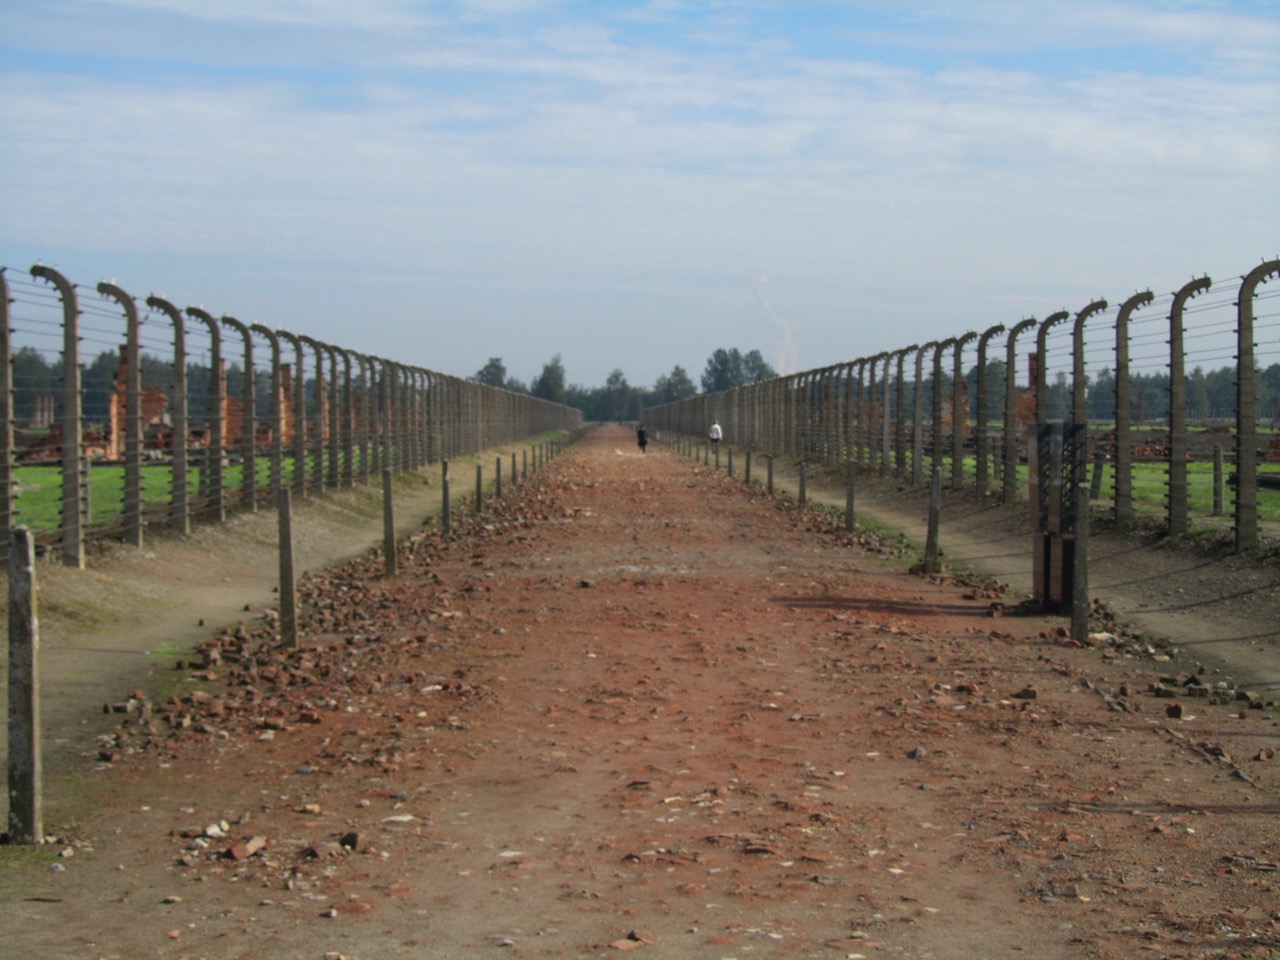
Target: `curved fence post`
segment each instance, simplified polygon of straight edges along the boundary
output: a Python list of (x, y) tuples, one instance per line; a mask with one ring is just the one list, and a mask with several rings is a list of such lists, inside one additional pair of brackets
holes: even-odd
[(291, 419), (293, 470), (290, 487), (301, 496), (305, 496), (307, 489), (306, 462), (306, 397), (304, 372), (305, 368), (305, 347), (300, 337), (286, 330), (278, 329), (276, 335), (291, 344), (294, 349), (295, 364), (292, 373), (292, 399), (293, 415)]
[(953, 489), (962, 489), (964, 474), (964, 450), (968, 419), (967, 415), (968, 385), (963, 369), (963, 349), (965, 344), (979, 335), (974, 331), (970, 331), (955, 339), (953, 362), (952, 406), (952, 463), (951, 480)]
[(4, 267), (0, 266), (0, 560), (7, 561), (10, 554), (10, 538), (7, 532), (14, 527), (14, 504), (16, 485), (14, 456), (13, 363), (10, 305), (11, 301), (9, 288)]
[(58, 290), (63, 306), (63, 329), (61, 439), (61, 555), (64, 566), (83, 569), (85, 565), (84, 527), (86, 518), (84, 501), (85, 483), (82, 477), (81, 460), (83, 444), (79, 318), (80, 311), (74, 285), (58, 271), (41, 265), (31, 267), (31, 276), (48, 281)]
[[(98, 284), (98, 292), (115, 300), (122, 309), (126, 317), (125, 380), (126, 387), (125, 410), (123, 521), (124, 541), (135, 548), (141, 548), (143, 544), (142, 436), (141, 373), (139, 341), (140, 317), (136, 302), (133, 297), (114, 284), (103, 281)], [(113, 421), (109, 427), (114, 432), (116, 425)]]
[(896, 351), (896, 387), (895, 391), (896, 413), (894, 428), (895, 475), (900, 480), (906, 477), (906, 389), (904, 375), (905, 359), (907, 354), (917, 351), (917, 344)]
[(929, 341), (919, 346), (916, 351), (913, 408), (911, 485), (917, 488), (923, 484), (924, 434), (924, 381), (923, 362), (925, 351), (937, 349), (938, 341)]
[(1187, 429), (1184, 333), (1183, 318), (1186, 302), (1211, 286), (1211, 279), (1207, 276), (1187, 282), (1175, 295), (1169, 315), (1170, 333), (1170, 373), (1169, 386), (1170, 408), (1170, 442), (1168, 450), (1167, 483), (1167, 528), (1170, 536), (1180, 536), (1188, 531), (1187, 459), (1189, 447)]
[(987, 353), (989, 342), (992, 338), (1005, 330), (1004, 324), (996, 324), (983, 332), (978, 339), (975, 388), (976, 394), (975, 442), (975, 490), (981, 497), (987, 493), (990, 452), (989, 447), (989, 403), (988, 364)]
[(279, 339), (273, 331), (263, 325), (254, 323), (251, 327), (252, 331), (261, 335), (267, 339), (271, 353), (270, 400), (270, 415), (269, 422), (271, 431), (270, 478), (269, 496), (272, 502), (279, 502), (280, 491), (285, 488), (283, 473), (284, 427), (284, 394), (282, 370), (281, 349)]
[(200, 490), (210, 515), (219, 523), (226, 519), (226, 504), (224, 471), (226, 403), (226, 380), (221, 348), (221, 329), (217, 320), (201, 308), (188, 307), (185, 314), (206, 324), (210, 337), (210, 414), (209, 434), (200, 483)]
[(325, 462), (328, 403), (327, 398), (327, 383), (324, 370), (326, 348), (324, 343), (304, 335), (299, 337), (303, 343), (312, 348), (314, 358), (315, 372), (313, 383), (313, 394), (316, 413), (312, 442), (311, 484), (320, 493), (324, 492), (326, 479)]
[(1077, 313), (1073, 326), (1072, 341), (1073, 374), (1072, 385), (1072, 418), (1075, 423), (1087, 425), (1087, 384), (1084, 357), (1084, 330), (1087, 319), (1108, 306), (1106, 299), (1097, 299)]
[(1117, 316), (1115, 328), (1115, 416), (1116, 430), (1114, 472), (1114, 517), (1117, 522), (1126, 523), (1133, 520), (1132, 483), (1132, 455), (1131, 434), (1132, 422), (1130, 360), (1128, 325), (1131, 314), (1140, 307), (1152, 303), (1154, 294), (1148, 290), (1131, 295), (1121, 306)]
[(1002, 497), (1005, 502), (1013, 501), (1017, 493), (1018, 438), (1017, 381), (1016, 377), (1017, 365), (1016, 341), (1019, 334), (1038, 323), (1035, 318), (1025, 318), (1010, 329), (1006, 344), (1005, 401), (1003, 433), (1002, 477)]
[(1276, 275), (1280, 275), (1280, 259), (1272, 259), (1257, 266), (1243, 278), (1237, 301), (1237, 422), (1235, 532), (1235, 549), (1238, 554), (1256, 547), (1258, 542), (1257, 488), (1257, 401), (1255, 360), (1253, 299), (1258, 285)]
[(1040, 324), (1037, 333), (1037, 341), (1035, 383), (1035, 416), (1037, 425), (1047, 422), (1048, 416), (1047, 346), (1047, 337), (1049, 329), (1056, 324), (1068, 318), (1070, 314), (1066, 310), (1053, 313)]
[(170, 525), (185, 536), (191, 533), (191, 513), (189, 491), (189, 406), (185, 336), (185, 324), (177, 306), (160, 297), (151, 294), (146, 301), (147, 307), (163, 312), (171, 322), (174, 331), (171, 428), (171, 485), (169, 515)]
[(931, 419), (932, 432), (931, 455), (931, 471), (941, 470), (943, 455), (943, 431), (942, 427), (943, 401), (942, 380), (943, 376), (942, 361), (942, 353), (956, 342), (956, 338), (948, 338), (938, 342), (934, 349), (933, 361)]
[(224, 315), (220, 320), (223, 324), (239, 332), (243, 340), (244, 369), (242, 376), (242, 476), (241, 493), (242, 507), (254, 513), (257, 509), (256, 444), (256, 420), (255, 403), (256, 389), (252, 335), (247, 325), (235, 318)]

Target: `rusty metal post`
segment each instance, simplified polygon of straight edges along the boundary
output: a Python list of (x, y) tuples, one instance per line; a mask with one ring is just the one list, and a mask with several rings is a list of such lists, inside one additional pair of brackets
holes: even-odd
[(61, 423), (62, 437), (61, 460), (62, 473), (61, 504), (61, 558), (65, 566), (81, 569), (85, 566), (84, 524), (84, 505), (85, 485), (82, 479), (80, 460), (83, 444), (82, 402), (79, 325), (78, 320), (80, 312), (74, 285), (58, 271), (41, 265), (31, 267), (31, 276), (48, 281), (58, 290), (63, 306), (62, 402)]
[(1140, 307), (1152, 303), (1154, 294), (1148, 290), (1134, 294), (1123, 303), (1118, 313), (1115, 334), (1115, 368), (1116, 391), (1115, 401), (1116, 443), (1114, 469), (1114, 515), (1117, 522), (1127, 523), (1133, 520), (1132, 483), (1132, 454), (1131, 433), (1132, 421), (1130, 359), (1128, 325), (1131, 314)]
[(1010, 330), (1006, 343), (1005, 398), (1004, 411), (1002, 469), (1002, 496), (1005, 503), (1012, 502), (1017, 493), (1018, 441), (1017, 388), (1017, 356), (1016, 343), (1019, 334), (1038, 323), (1035, 318), (1026, 318), (1014, 325)]
[(988, 364), (987, 353), (989, 342), (992, 338), (1005, 330), (1004, 324), (996, 324), (983, 332), (978, 341), (977, 354), (975, 440), (975, 489), (980, 497), (987, 493), (988, 483), (990, 451), (989, 435), (989, 403)]
[(384, 538), (384, 575), (389, 578), (394, 577), (398, 574), (398, 558), (394, 504), (394, 478), (391, 469), (382, 471)]
[(255, 405), (256, 389), (252, 334), (247, 326), (234, 317), (222, 316), (221, 322), (239, 332), (243, 338), (244, 348), (244, 365), (242, 389), (243, 424), (242, 453), (243, 469), (242, 486), (242, 506), (250, 512), (257, 512), (256, 441), (256, 418)]
[(143, 546), (142, 435), (141, 380), (139, 338), (140, 318), (135, 299), (118, 286), (104, 281), (99, 283), (97, 289), (100, 294), (114, 299), (123, 311), (126, 319), (126, 340), (125, 355), (126, 377), (123, 518), (124, 542), (139, 549)]
[(1254, 548), (1258, 544), (1257, 486), (1257, 401), (1255, 359), (1253, 299), (1258, 285), (1280, 273), (1280, 259), (1274, 259), (1258, 265), (1243, 278), (1237, 301), (1237, 405), (1236, 460), (1235, 549), (1238, 554)]
[(226, 520), (226, 503), (223, 465), (225, 438), (225, 382), (221, 346), (221, 329), (217, 320), (204, 310), (196, 307), (189, 307), (185, 310), (187, 315), (206, 324), (210, 337), (210, 380), (209, 397), (210, 407), (208, 444), (205, 451), (204, 464), (201, 474), (200, 490), (209, 514), (217, 523)]
[(968, 393), (967, 379), (963, 370), (963, 349), (965, 344), (979, 335), (974, 331), (969, 331), (956, 339), (953, 358), (952, 411), (952, 458), (951, 481), (953, 489), (959, 490), (963, 487), (964, 473), (964, 450), (968, 418), (966, 413)]
[(1170, 536), (1182, 536), (1188, 531), (1187, 459), (1189, 447), (1187, 431), (1187, 409), (1183, 315), (1187, 300), (1212, 286), (1210, 278), (1206, 276), (1186, 283), (1175, 295), (1169, 315), (1170, 333), (1170, 374), (1169, 387), (1170, 409), (1170, 441), (1167, 471), (1167, 529)]

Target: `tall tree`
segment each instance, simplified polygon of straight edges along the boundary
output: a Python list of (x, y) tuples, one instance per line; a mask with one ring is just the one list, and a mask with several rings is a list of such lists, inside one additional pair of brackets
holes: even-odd
[(557, 353), (543, 368), (541, 372), (533, 381), (530, 392), (536, 397), (557, 403), (565, 404), (566, 392), (566, 384), (565, 371), (560, 354)]
[(494, 387), (503, 388), (507, 386), (507, 372), (501, 357), (491, 357), (485, 365), (470, 378), (475, 382)]
[(682, 366), (676, 365), (669, 374), (660, 376), (654, 384), (651, 400), (654, 403), (666, 403), (686, 399), (693, 396), (697, 393), (697, 387)]
[(722, 392), (743, 384), (743, 368), (742, 355), (736, 347), (728, 351), (719, 347), (708, 359), (701, 378), (701, 385), (704, 393)]
[(777, 377), (777, 372), (766, 362), (758, 349), (753, 349), (743, 356), (742, 364), (745, 383), (752, 384)]

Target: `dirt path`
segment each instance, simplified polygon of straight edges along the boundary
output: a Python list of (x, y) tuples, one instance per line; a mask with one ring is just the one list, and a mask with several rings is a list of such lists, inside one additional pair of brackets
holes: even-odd
[(1053, 620), (992, 616), (987, 592), (909, 576), (874, 537), (850, 538), (821, 520), (659, 450), (640, 457), (625, 430), (599, 430), (453, 541), (424, 533), (402, 546), (400, 577), (387, 582), (373, 557), (310, 580), (306, 648), (288, 655), (272, 649), (269, 617), (221, 632), (171, 700), (143, 703), (91, 773), (65, 782), (56, 807), (64, 842), (40, 854), (0, 853), (0, 915), (13, 956), (210, 958), (595, 957), (627, 952), (666, 957), (1273, 957), (1280, 923), (1277, 728), (1270, 709), (1161, 682), (1148, 664), (1063, 642)]

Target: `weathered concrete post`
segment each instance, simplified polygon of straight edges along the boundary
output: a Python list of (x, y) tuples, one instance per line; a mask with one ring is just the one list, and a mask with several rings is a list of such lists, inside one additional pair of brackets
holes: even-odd
[(954, 347), (953, 362), (952, 407), (952, 457), (951, 482), (953, 489), (959, 490), (963, 487), (964, 473), (964, 450), (967, 425), (967, 382), (963, 369), (963, 350), (966, 343), (979, 335), (974, 331), (969, 331), (956, 339)]
[(920, 487), (923, 483), (924, 435), (923, 429), (924, 411), (924, 393), (923, 360), (925, 351), (938, 347), (938, 341), (931, 341), (920, 345), (916, 352), (914, 390), (912, 437), (912, 461), (911, 482), (913, 486)]
[(503, 458), (500, 454), (496, 459), (495, 466), (495, 484), (494, 495), (495, 499), (501, 499), (502, 495), (502, 476)]
[(142, 505), (143, 501), (142, 476), (142, 447), (141, 370), (139, 341), (141, 321), (135, 299), (118, 286), (104, 281), (98, 284), (98, 292), (115, 300), (122, 309), (126, 317), (125, 378), (126, 388), (123, 507), (123, 531), (125, 543), (137, 548), (143, 545)]
[(396, 576), (398, 572), (398, 560), (394, 506), (394, 474), (389, 468), (382, 471), (384, 546), (384, 571), (388, 578)]
[(231, 327), (242, 335), (244, 364), (242, 379), (242, 407), (243, 411), (242, 444), (242, 506), (250, 512), (256, 512), (258, 508), (257, 500), (255, 382), (253, 339), (250, 329), (236, 318), (224, 315), (220, 321), (225, 325)]
[(42, 786), (42, 757), (39, 668), (39, 636), (33, 538), (26, 527), (18, 527), (10, 531), (9, 560), (8, 764), (9, 809), (9, 833), (13, 843), (29, 845), (43, 843)]
[(173, 325), (173, 404), (169, 422), (173, 429), (173, 443), (169, 453), (173, 457), (172, 492), (169, 496), (169, 525), (184, 535), (191, 533), (191, 499), (187, 491), (187, 479), (191, 456), (189, 445), (189, 415), (191, 400), (187, 395), (187, 328), (177, 307), (160, 297), (147, 297), (147, 306), (162, 312)]
[(254, 323), (250, 329), (267, 339), (271, 355), (270, 391), (271, 395), (268, 422), (272, 432), (270, 452), (270, 490), (276, 494), (284, 487), (283, 465), (284, 455), (284, 414), (283, 377), (280, 342), (275, 332), (263, 325)]
[(305, 407), (306, 399), (304, 369), (305, 361), (305, 348), (300, 338), (291, 332), (281, 329), (276, 331), (277, 336), (284, 339), (293, 346), (295, 360), (292, 372), (292, 383), (294, 395), (292, 399), (293, 411), (292, 421), (293, 439), (292, 457), (293, 461), (292, 489), (301, 496), (306, 496), (307, 478), (305, 467), (306, 449), (306, 428)]
[(896, 415), (894, 421), (894, 437), (893, 442), (895, 457), (894, 473), (900, 480), (906, 477), (906, 393), (904, 375), (904, 368), (906, 355), (917, 351), (918, 347), (914, 344), (896, 352), (896, 376), (895, 395)]
[(989, 426), (989, 395), (987, 370), (988, 364), (987, 353), (989, 342), (992, 338), (1005, 330), (1004, 324), (996, 324), (983, 332), (978, 340), (977, 357), (975, 439), (975, 488), (979, 496), (986, 495), (988, 487), (990, 451)]
[(767, 457), (767, 484), (766, 488), (769, 495), (774, 493), (773, 471), (774, 465), (774, 457), (771, 455)]
[(1214, 455), (1213, 466), (1213, 489), (1212, 516), (1222, 516), (1224, 512), (1224, 452), (1222, 444), (1215, 444), (1213, 450)]
[(956, 338), (948, 338), (937, 343), (934, 349), (933, 362), (931, 418), (932, 428), (931, 459), (931, 468), (940, 469), (943, 461), (944, 451), (943, 439), (944, 433), (942, 425), (943, 413), (943, 380), (942, 355), (946, 349), (956, 343)]
[(282, 645), (291, 648), (298, 646), (296, 586), (292, 529), (292, 494), (288, 486), (281, 486), (277, 492), (279, 560), (280, 632)]
[(451, 503), (450, 490), (449, 461), (446, 459), (441, 462), (442, 481), (442, 499), (441, 522), (442, 532), (446, 535), (451, 534)]
[(1115, 329), (1115, 414), (1116, 431), (1114, 471), (1114, 517), (1117, 522), (1126, 523), (1133, 520), (1132, 487), (1132, 456), (1131, 433), (1132, 424), (1130, 358), (1128, 324), (1131, 314), (1140, 307), (1152, 303), (1154, 294), (1148, 289), (1129, 297), (1122, 305), (1118, 313)]
[[(14, 502), (16, 490), (14, 455), (13, 405), (12, 329), (10, 325), (10, 294), (4, 268), (0, 266), (0, 530), (8, 531), (12, 526)], [(0, 542), (0, 561), (8, 557), (9, 542)]]
[(63, 306), (62, 404), (61, 495), (61, 558), (65, 566), (81, 569), (85, 566), (84, 526), (85, 517), (83, 506), (85, 483), (81, 470), (83, 435), (79, 323), (79, 307), (74, 285), (58, 271), (41, 265), (31, 267), (31, 276), (46, 280), (58, 290)]
[(204, 453), (204, 463), (200, 480), (200, 490), (206, 500), (206, 510), (211, 519), (222, 523), (226, 518), (226, 505), (223, 461), (225, 442), (225, 379), (221, 348), (221, 328), (217, 320), (204, 310), (189, 306), (186, 310), (187, 315), (206, 324), (210, 338), (210, 385), (209, 392), (210, 414), (209, 441)]
[(798, 503), (802, 506), (807, 503), (807, 461), (803, 460), (799, 463), (798, 498)]
[(484, 499), (483, 494), (483, 480), (482, 467), (478, 462), (475, 467), (475, 512), (479, 515), (483, 510)]
[(1189, 529), (1188, 513), (1187, 460), (1189, 448), (1187, 429), (1187, 409), (1183, 315), (1187, 300), (1212, 286), (1210, 278), (1206, 276), (1186, 283), (1174, 296), (1169, 318), (1170, 328), (1170, 372), (1169, 387), (1170, 409), (1170, 441), (1167, 471), (1168, 494), (1167, 505), (1167, 527), (1170, 536), (1183, 536)]
[(751, 483), (752, 451), (753, 450), (749, 449), (745, 452), (744, 475), (744, 483), (748, 485)]
[(1035, 388), (1035, 414), (1037, 426), (1048, 421), (1047, 343), (1048, 332), (1051, 327), (1069, 317), (1069, 313), (1064, 310), (1053, 313), (1040, 324), (1037, 333), (1037, 342)]
[(845, 515), (845, 529), (848, 533), (855, 529), (855, 460), (850, 456), (846, 461), (846, 492)]
[(1258, 546), (1257, 497), (1257, 395), (1255, 361), (1253, 301), (1257, 286), (1274, 275), (1280, 274), (1280, 258), (1260, 264), (1243, 278), (1237, 301), (1237, 418), (1236, 441), (1237, 480), (1235, 515), (1235, 549), (1238, 554)]
[(1017, 386), (1017, 355), (1016, 342), (1019, 334), (1039, 322), (1033, 318), (1027, 318), (1011, 327), (1006, 344), (1005, 397), (1004, 410), (1002, 468), (1002, 494), (1004, 502), (1009, 503), (1015, 498), (1017, 490), (1018, 443)]
[(942, 503), (942, 468), (940, 464), (934, 464), (932, 472), (932, 482), (927, 527), (925, 554), (923, 564), (923, 573), (934, 574), (940, 572), (941, 567), (939, 557), (939, 537), (940, 515)]

